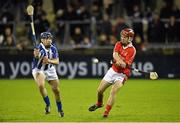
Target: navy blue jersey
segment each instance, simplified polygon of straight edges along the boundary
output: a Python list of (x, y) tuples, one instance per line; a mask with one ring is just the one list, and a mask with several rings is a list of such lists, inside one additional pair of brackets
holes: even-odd
[(48, 51), (42, 43), (40, 43), (37, 48), (38, 48), (40, 53), (39, 54), (39, 59), (35, 58), (33, 58), (32, 67), (32, 69), (37, 68), (37, 69), (46, 70), (54, 64), (41, 64), (44, 62), (42, 61), (44, 56), (47, 56), (49, 60), (50, 59), (54, 59), (59, 58), (57, 48), (53, 45), (51, 45)]

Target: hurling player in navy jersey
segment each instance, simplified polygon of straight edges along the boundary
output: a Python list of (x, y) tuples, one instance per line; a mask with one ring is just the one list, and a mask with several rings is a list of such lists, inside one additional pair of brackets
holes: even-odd
[(49, 32), (42, 32), (40, 36), (41, 43), (37, 45), (37, 46), (34, 50), (34, 56), (33, 61), (32, 72), (34, 79), (37, 84), (41, 95), (46, 105), (45, 109), (45, 113), (48, 114), (50, 113), (50, 106), (51, 108), (50, 102), (45, 85), (45, 80), (47, 80), (50, 85), (55, 96), (56, 103), (59, 116), (62, 117), (64, 116), (64, 111), (63, 113), (62, 107), (60, 95), (59, 87), (59, 81), (54, 65), (60, 64), (59, 63), (59, 58), (57, 49), (52, 43), (52, 34)]

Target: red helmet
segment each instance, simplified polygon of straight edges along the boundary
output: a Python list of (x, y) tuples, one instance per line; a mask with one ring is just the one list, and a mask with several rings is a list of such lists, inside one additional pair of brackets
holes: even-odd
[(128, 37), (128, 42), (131, 42), (133, 40), (134, 36), (135, 33), (134, 33), (133, 29), (129, 28), (126, 28), (122, 30), (121, 33), (121, 38), (123, 34), (123, 37)]

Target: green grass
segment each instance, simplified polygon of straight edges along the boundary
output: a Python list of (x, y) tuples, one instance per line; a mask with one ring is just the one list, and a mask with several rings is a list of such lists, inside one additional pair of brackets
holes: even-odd
[[(51, 114), (47, 115), (44, 114), (44, 104), (39, 92), (35, 83), (32, 79), (21, 79), (17, 80), (0, 80), (0, 121), (40, 121), (53, 122), (51, 121), (60, 122), (125, 122), (132, 122), (168, 122), (173, 121), (180, 122), (180, 80), (159, 80), (155, 81), (145, 80), (128, 80), (123, 88), (118, 93), (116, 102), (110, 113), (110, 116), (106, 119), (101, 118), (104, 111), (104, 107), (94, 112), (89, 112), (88, 107), (96, 102), (96, 90), (98, 86), (100, 80), (94, 79), (85, 79), (61, 80), (60, 88), (62, 97), (63, 105), (65, 116), (64, 118), (59, 118), (57, 114), (56, 107), (53, 95), (49, 85), (47, 84), (48, 91), (51, 102)], [(105, 94), (105, 102), (106, 100), (110, 89), (108, 89)]]

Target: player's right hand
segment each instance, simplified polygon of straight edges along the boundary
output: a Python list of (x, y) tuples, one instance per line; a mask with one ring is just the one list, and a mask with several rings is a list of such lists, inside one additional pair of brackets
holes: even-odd
[(39, 49), (34, 49), (34, 56), (35, 58), (39, 58), (39, 52), (40, 54)]
[(125, 68), (126, 67), (126, 63), (122, 61), (116, 61), (115, 65), (120, 67)]

